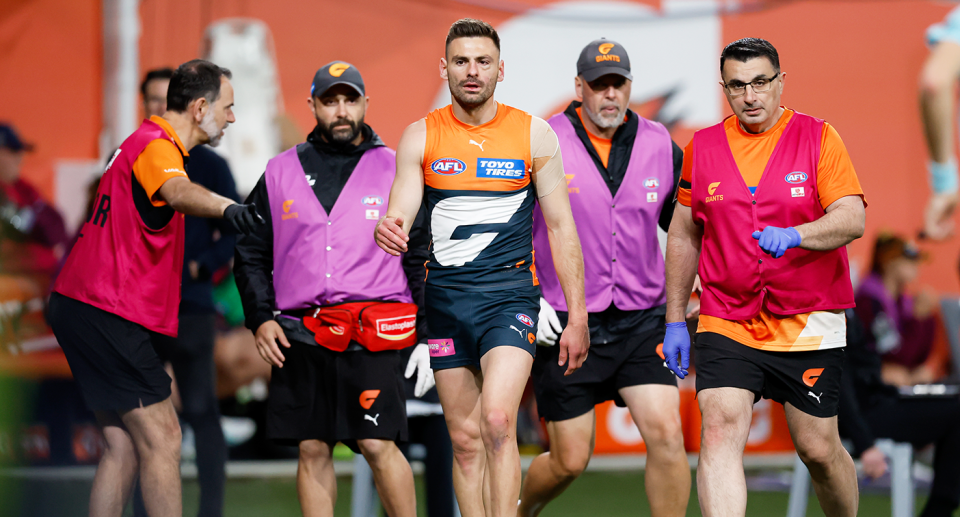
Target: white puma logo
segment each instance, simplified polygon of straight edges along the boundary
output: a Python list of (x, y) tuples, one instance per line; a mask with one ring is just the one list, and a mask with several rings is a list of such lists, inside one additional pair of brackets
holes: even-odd
[(484, 151), (483, 146), (483, 145), (485, 142), (485, 140), (484, 140), (479, 143), (478, 143), (474, 140), (470, 139), (472, 140), (469, 140), (469, 144), (473, 145), (477, 145), (481, 150), (482, 151)]
[(379, 426), (377, 420), (379, 416), (379, 412), (376, 416), (372, 417), (368, 414), (365, 414), (364, 417), (365, 420), (369, 420), (374, 423), (375, 426)]
[(517, 331), (521, 338), (525, 337), (524, 336), (524, 334), (522, 330), (515, 327), (516, 326), (510, 325), (510, 328), (516, 331)]
[(822, 392), (818, 395), (814, 394), (812, 391), (808, 391), (808, 395), (814, 398), (818, 401), (818, 404), (821, 403), (820, 398), (821, 397), (823, 393)]

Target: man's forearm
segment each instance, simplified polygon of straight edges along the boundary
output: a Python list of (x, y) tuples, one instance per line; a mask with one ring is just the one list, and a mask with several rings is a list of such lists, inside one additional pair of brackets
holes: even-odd
[(666, 247), (666, 283), (667, 305), (666, 322), (685, 322), (687, 304), (689, 300), (697, 270), (701, 244), (699, 234), (692, 231), (684, 225), (675, 223), (671, 224)]
[(955, 105), (953, 83), (951, 83), (949, 88), (939, 88), (931, 90), (922, 89), (920, 98), (921, 112), (926, 141), (930, 157), (933, 161), (943, 164), (949, 162), (953, 155), (953, 117), (955, 113)]
[(861, 201), (858, 196), (855, 203), (849, 203), (839, 206), (815, 221), (794, 227), (801, 236), (800, 248), (817, 251), (828, 251), (844, 246), (863, 235), (865, 226), (865, 212)]
[(587, 320), (587, 312), (585, 303), (584, 264), (581, 246), (574, 222), (572, 218), (554, 230), (548, 228), (548, 237), (556, 271), (566, 300), (569, 321), (586, 324)]
[[(218, 218), (223, 216), (224, 210), (235, 202), (230, 199), (210, 191), (198, 184), (191, 182), (185, 178), (181, 179), (175, 178), (167, 181), (158, 191), (161, 198), (169, 204), (175, 211), (192, 216), (210, 218)], [(257, 208), (262, 211), (262, 206)]]

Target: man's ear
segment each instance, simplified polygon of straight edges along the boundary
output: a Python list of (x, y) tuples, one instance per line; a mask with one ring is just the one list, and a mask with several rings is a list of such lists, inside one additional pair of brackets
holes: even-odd
[(446, 67), (447, 67), (447, 62), (446, 58), (441, 58), (440, 61), (439, 68), (440, 72), (440, 76), (443, 80), (447, 80), (448, 78)]
[(201, 123), (208, 110), (213, 108), (205, 97), (200, 97), (192, 102), (190, 108), (191, 115), (192, 115), (198, 125)]

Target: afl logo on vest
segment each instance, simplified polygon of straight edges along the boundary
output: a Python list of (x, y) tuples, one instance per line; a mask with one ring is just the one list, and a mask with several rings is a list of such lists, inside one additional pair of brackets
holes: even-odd
[(435, 173), (443, 175), (456, 175), (466, 171), (466, 166), (464, 162), (458, 159), (452, 158), (441, 158), (434, 161), (430, 167)]
[(792, 184), (798, 184), (806, 182), (809, 176), (805, 173), (800, 171), (796, 171), (792, 172), (785, 176), (785, 182)]
[(382, 205), (384, 201), (382, 197), (378, 196), (364, 196), (361, 201), (363, 205), (368, 206), (378, 206)]
[(643, 184), (645, 188), (650, 189), (655, 189), (659, 187), (659, 180), (656, 178), (647, 178), (644, 182)]
[(522, 313), (516, 315), (516, 319), (528, 327), (534, 327), (534, 322), (531, 317)]

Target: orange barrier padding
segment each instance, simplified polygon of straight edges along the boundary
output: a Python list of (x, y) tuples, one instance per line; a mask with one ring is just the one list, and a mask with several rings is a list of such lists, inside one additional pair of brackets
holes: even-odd
[[(754, 405), (753, 416), (750, 432), (745, 449), (745, 453), (763, 453), (790, 452), (795, 450), (790, 435), (782, 404), (766, 399), (762, 399)], [(693, 404), (688, 407), (688, 412), (684, 419), (684, 432), (686, 451), (691, 452), (699, 452), (701, 440), (701, 414), (698, 404)]]
[[(646, 453), (646, 447), (639, 431), (628, 409), (616, 406), (612, 400), (596, 406), (596, 439), (594, 453), (601, 454)], [(696, 404), (695, 397), (695, 392), (692, 388), (680, 387), (680, 408), (681, 420), (686, 428), (684, 417), (691, 411), (690, 406)]]
[(56, 349), (47, 351), (12, 355), (0, 354), (0, 374), (25, 379), (38, 379), (57, 378), (68, 379), (72, 378), (72, 374), (62, 350)]

